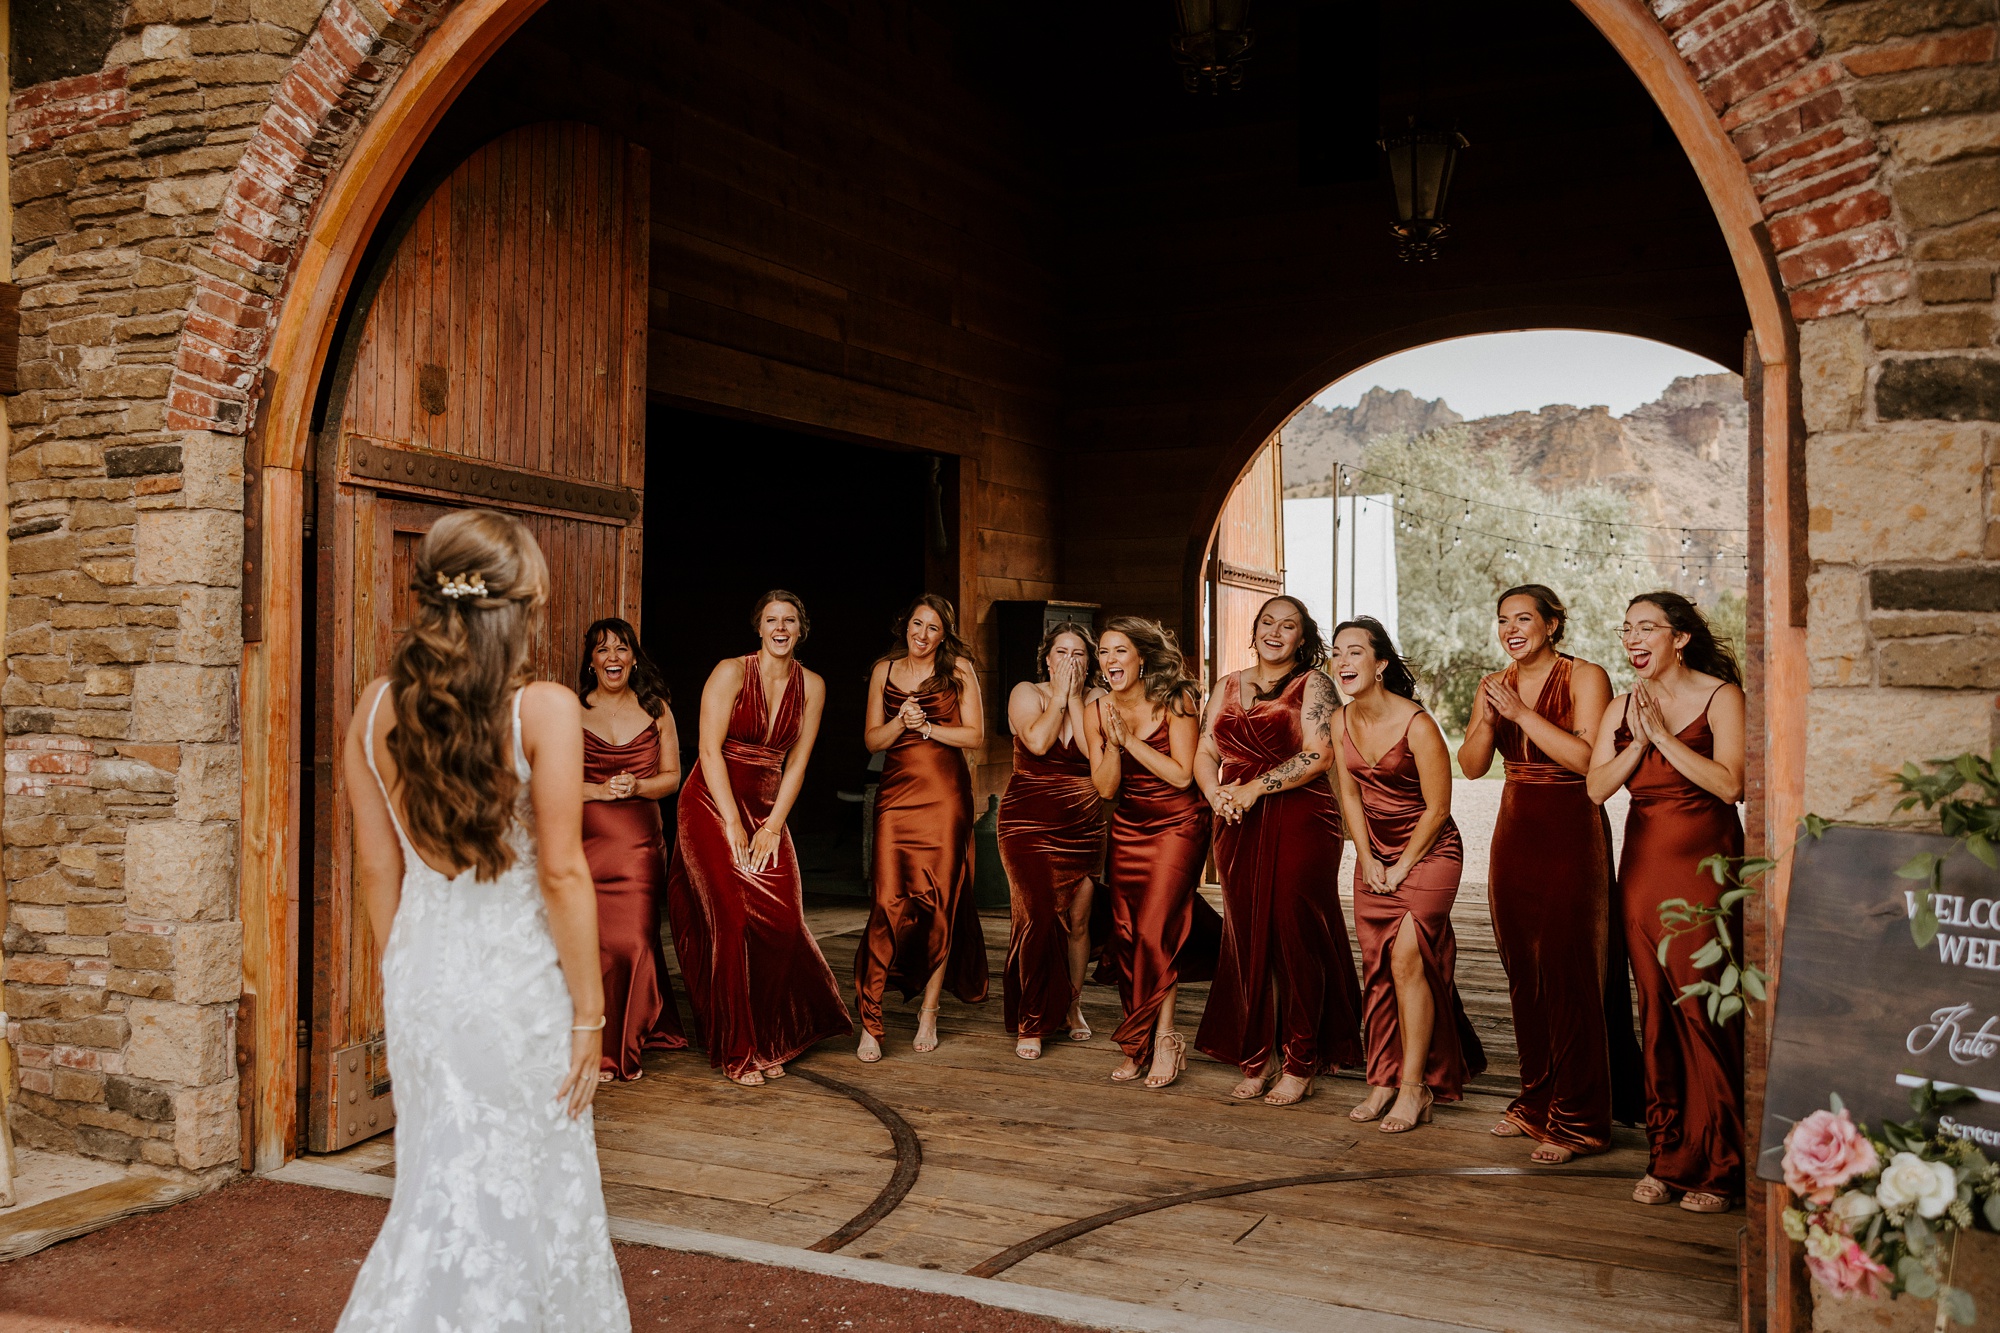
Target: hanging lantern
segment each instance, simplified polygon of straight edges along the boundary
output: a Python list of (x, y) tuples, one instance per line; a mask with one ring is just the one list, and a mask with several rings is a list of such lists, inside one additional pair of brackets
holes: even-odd
[(1176, 61), (1181, 65), (1184, 83), (1189, 93), (1198, 92), (1205, 82), (1212, 94), (1225, 87), (1238, 92), (1255, 35), (1248, 25), (1250, 0), (1175, 0), (1179, 34), (1171, 41)]
[(1458, 131), (1418, 129), (1413, 119), (1408, 131), (1379, 141), (1388, 163), (1398, 219), (1389, 228), (1398, 243), (1398, 257), (1407, 262), (1423, 262), (1437, 256), (1437, 242), (1449, 231), (1442, 215), (1458, 152), (1470, 145)]

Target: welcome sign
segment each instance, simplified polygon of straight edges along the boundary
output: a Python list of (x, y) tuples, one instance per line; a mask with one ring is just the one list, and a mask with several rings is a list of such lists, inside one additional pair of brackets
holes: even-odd
[(1782, 1143), (1791, 1123), (1827, 1105), (1829, 1094), (1837, 1092), (1856, 1120), (1871, 1125), (1912, 1118), (1908, 1092), (1926, 1081), (1969, 1088), (1975, 1096), (1950, 1107), (1940, 1118), (1941, 1127), (1990, 1151), (2000, 1149), (2000, 876), (1961, 851), (1946, 862), (1942, 888), (1934, 900), (1940, 931), (1929, 945), (1919, 948), (1909, 934), (1921, 881), (1899, 879), (1896, 871), (1920, 853), (1944, 854), (1952, 844), (1940, 836), (1854, 828), (1831, 828), (1799, 845), (1785, 924), (1758, 1175), (1779, 1180)]

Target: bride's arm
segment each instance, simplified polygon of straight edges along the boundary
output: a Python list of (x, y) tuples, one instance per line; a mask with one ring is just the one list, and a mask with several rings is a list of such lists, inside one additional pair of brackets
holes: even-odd
[(532, 770), (530, 780), (542, 892), (558, 957), (573, 1004), (572, 1025), (591, 1029), (571, 1032), (570, 1068), (556, 1096), (567, 1101), (568, 1113), (578, 1117), (589, 1107), (597, 1089), (603, 1032), (601, 1028), (605, 1007), (599, 954), (595, 887), (581, 841), (582, 735), (579, 702), (571, 691), (550, 681), (527, 685), (520, 704), (523, 746)]
[[(376, 692), (386, 688), (386, 679), (378, 679), (365, 687), (349, 728), (343, 755), (346, 788), (354, 817), (353, 840), (357, 885), (368, 914), (378, 954), (389, 934), (399, 903), (404, 866), (400, 840), (396, 835), (381, 784), (367, 766), (364, 744), (365, 731)], [(378, 712), (393, 716), (391, 703), (385, 700)], [(376, 745), (378, 759), (383, 758), (384, 746)]]

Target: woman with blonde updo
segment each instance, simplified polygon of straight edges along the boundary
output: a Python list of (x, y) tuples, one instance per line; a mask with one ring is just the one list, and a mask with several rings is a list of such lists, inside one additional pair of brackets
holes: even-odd
[(353, 811), (357, 887), (382, 950), (387, 1055), (397, 1097), (397, 1192), (337, 1327), (345, 1333), (439, 1328), (629, 1330), (629, 1315), (608, 1231), (591, 1120), (605, 1022), (593, 883), (582, 846), (583, 728), (578, 696), (556, 683), (528, 683), (527, 647), (548, 595), (547, 565), (530, 532), (516, 517), (470, 509), (441, 518), (417, 547), (414, 620), (385, 677), (366, 686), (345, 741), (344, 772)]

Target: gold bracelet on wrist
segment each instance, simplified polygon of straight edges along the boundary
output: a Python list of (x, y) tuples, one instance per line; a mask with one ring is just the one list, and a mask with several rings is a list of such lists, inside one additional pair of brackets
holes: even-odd
[(570, 1029), (573, 1032), (592, 1032), (604, 1030), (607, 1023), (607, 1016), (601, 1014), (599, 1018), (594, 1024), (573, 1024)]

